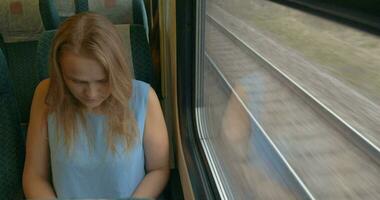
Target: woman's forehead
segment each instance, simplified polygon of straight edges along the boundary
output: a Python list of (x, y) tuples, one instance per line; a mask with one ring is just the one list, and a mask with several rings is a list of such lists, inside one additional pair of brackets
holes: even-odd
[(63, 75), (71, 77), (76, 79), (88, 81), (95, 80), (100, 80), (106, 78), (106, 72), (103, 66), (95, 59), (86, 56), (82, 56), (72, 52), (64, 52), (61, 57), (60, 62), (60, 63), (62, 70)]

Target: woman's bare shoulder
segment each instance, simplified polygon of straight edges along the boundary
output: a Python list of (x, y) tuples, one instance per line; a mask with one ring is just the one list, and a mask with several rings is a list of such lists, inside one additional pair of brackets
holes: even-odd
[(33, 101), (37, 103), (38, 104), (42, 103), (40, 102), (45, 102), (45, 99), (47, 95), (50, 83), (50, 79), (49, 78), (41, 81), (37, 86), (34, 93)]
[(37, 86), (35, 92), (35, 97), (36, 95), (45, 97), (47, 94), (50, 84), (50, 79), (49, 78), (42, 80)]
[(50, 78), (48, 78), (43, 80), (37, 85), (36, 92), (38, 91), (39, 92), (46, 92), (46, 94), (50, 84)]

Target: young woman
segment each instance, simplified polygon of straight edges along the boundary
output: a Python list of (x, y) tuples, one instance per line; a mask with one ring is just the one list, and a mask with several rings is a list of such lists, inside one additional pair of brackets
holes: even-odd
[(156, 197), (161, 193), (167, 182), (169, 175), (169, 152), (167, 131), (158, 99), (153, 89), (146, 83), (133, 79), (133, 71), (124, 57), (125, 53), (122, 40), (114, 26), (106, 19), (99, 15), (86, 13), (71, 17), (61, 25), (54, 38), (50, 58), (51, 73), (50, 78), (41, 82), (36, 89), (32, 104), (30, 120), (27, 138), (27, 150), (23, 178), (24, 191), (27, 198), (99, 198)]

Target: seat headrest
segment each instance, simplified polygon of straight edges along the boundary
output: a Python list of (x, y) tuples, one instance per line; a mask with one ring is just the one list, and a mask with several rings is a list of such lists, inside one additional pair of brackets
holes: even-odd
[(43, 30), (43, 26), (39, 10), (39, 0), (0, 0), (0, 32), (3, 36), (5, 43), (17, 42), (34, 41), (38, 39)]
[(133, 23), (133, 15), (132, 0), (88, 0), (88, 7), (89, 11), (95, 12), (101, 14), (105, 16), (111, 21), (115, 24), (129, 24)]
[(55, 0), (55, 1), (60, 18), (61, 17), (68, 17), (74, 15), (75, 15), (75, 4), (74, 0)]

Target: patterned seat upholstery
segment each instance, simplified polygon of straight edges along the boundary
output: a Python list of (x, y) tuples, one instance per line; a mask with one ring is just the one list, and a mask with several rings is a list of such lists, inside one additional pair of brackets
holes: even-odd
[(24, 158), (24, 153), (25, 149), (23, 139), (21, 136), (19, 119), (19, 115), (15, 97), (13, 91), (8, 69), (5, 58), (1, 50), (0, 51), (0, 126), (0, 150), (1, 154), (0, 159), (0, 199), (23, 199), (22, 182), (22, 174)]
[(38, 78), (36, 68), (34, 67), (35, 59), (35, 55), (38, 39), (43, 30), (42, 22), (39, 11), (38, 0), (20, 0), (16, 1), (12, 0), (0, 0), (0, 30), (3, 40), (0, 40), (0, 46), (2, 49), (7, 60), (11, 78), (20, 112), (20, 119), (24, 130), (26, 129), (26, 125), (29, 120), (29, 112), (34, 91), (35, 88), (38, 83)]
[(76, 14), (75, 11), (75, 4), (74, 0), (55, 0), (57, 7), (58, 13), (61, 19), (64, 19), (71, 16)]
[[(125, 47), (127, 51), (127, 55), (125, 55), (127, 59), (132, 61), (131, 64), (133, 65), (135, 77), (136, 79), (144, 81), (152, 85), (158, 94), (160, 94), (160, 88), (159, 84), (156, 80), (153, 75), (153, 68), (152, 59), (148, 43), (144, 34), (144, 28), (140, 25), (129, 25), (116, 25), (123, 38), (125, 42)], [(49, 31), (45, 31), (40, 38), (37, 50), (37, 66), (39, 66), (39, 74), (40, 80), (48, 77), (48, 62), (49, 52), (51, 48), (51, 43), (55, 34), (56, 30), (51, 30)]]

